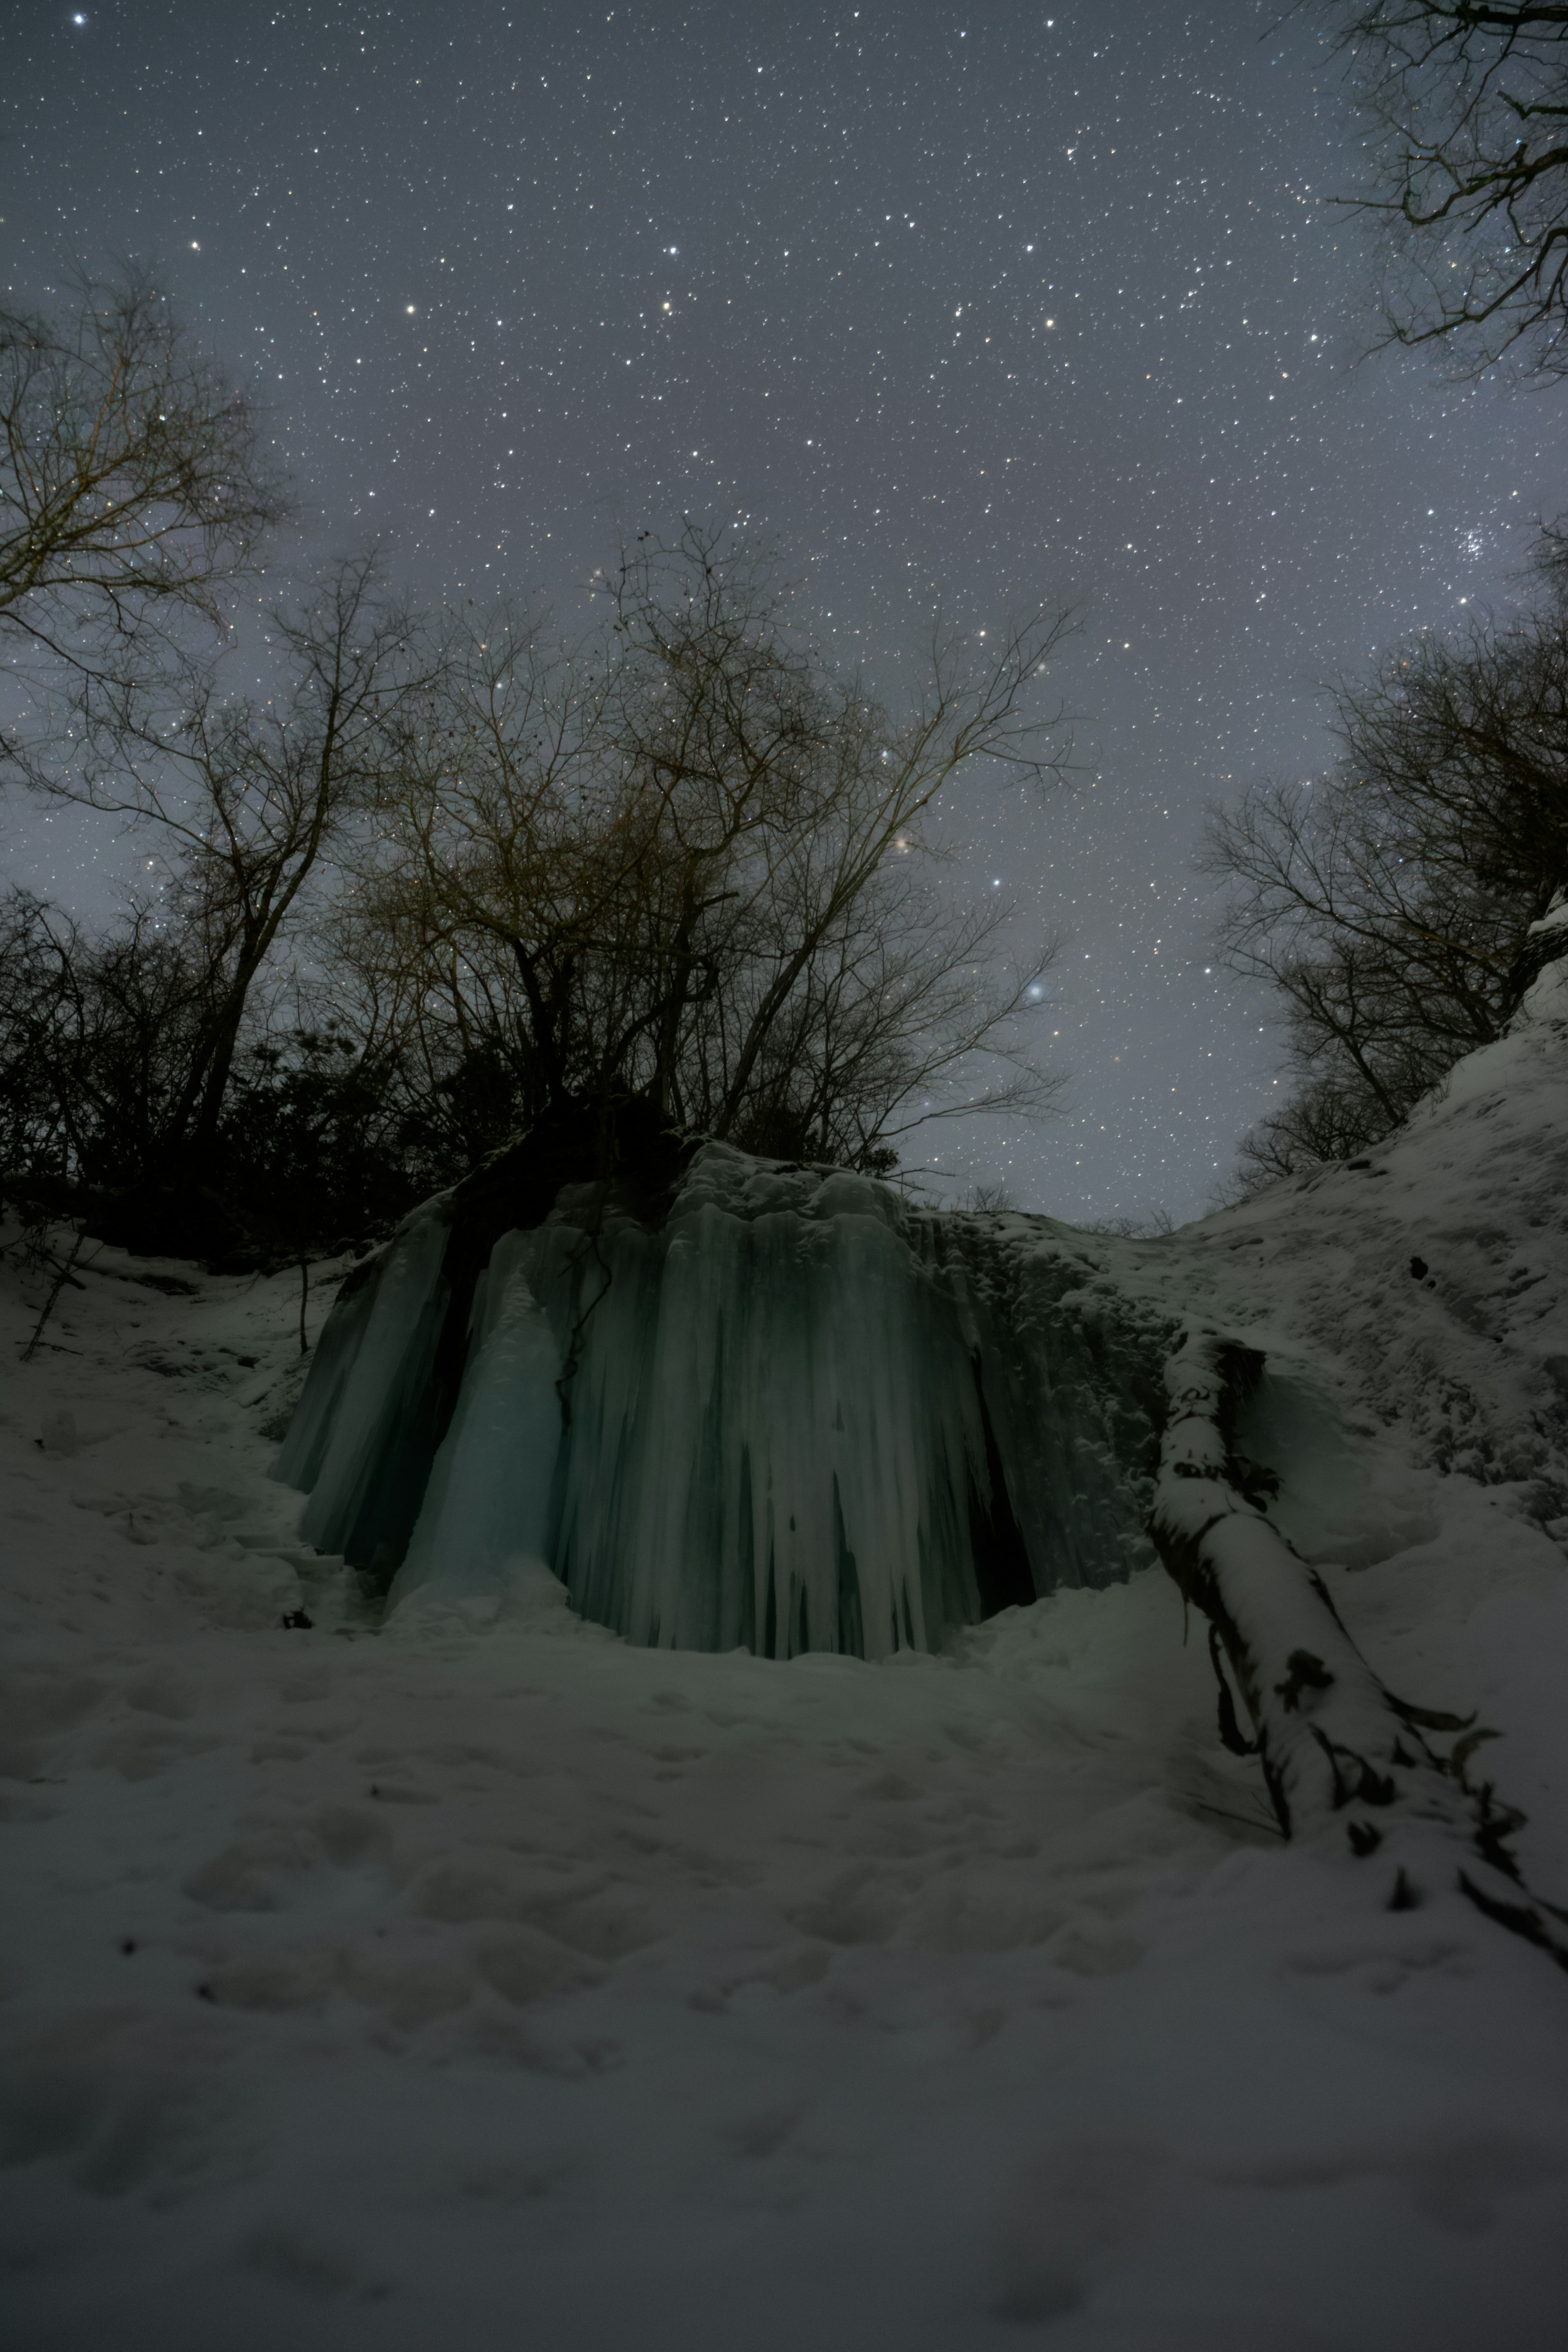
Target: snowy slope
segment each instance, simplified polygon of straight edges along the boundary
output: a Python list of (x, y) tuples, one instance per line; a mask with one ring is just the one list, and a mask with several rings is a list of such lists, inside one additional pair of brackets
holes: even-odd
[[(938, 1657), (762, 1659), (637, 1649), (574, 1617), (542, 1570), (493, 1623), (428, 1607), (376, 1628), (350, 1576), (298, 1542), (299, 1500), (267, 1476), (299, 1376), (294, 1285), (214, 1280), (102, 1252), (21, 1368), (41, 1280), (8, 1270), (5, 1296), (0, 2055), (2, 2340), (22, 2351), (421, 2347), (952, 2347), (1047, 2342), (1055, 2352), (1449, 2352), (1560, 2346), (1568, 2285), (1568, 1979), (1495, 1927), (1375, 1910), (1353, 1867), (1280, 1846), (1250, 1766), (1219, 1748), (1207, 1658), (1160, 1570), (1006, 1612)], [(1345, 1619), (1393, 1687), (1430, 1705), (1483, 1708), (1500, 1787), (1531, 1814), (1520, 1850), (1540, 1891), (1568, 1903), (1564, 1389), (1568, 1384), (1568, 1007), (1549, 976), (1517, 1034), (1471, 1061), (1386, 1150), (1153, 1244), (1067, 1236), (1106, 1297), (1235, 1328), (1270, 1360), (1247, 1444), (1284, 1474), (1279, 1518), (1326, 1569)], [(1001, 1254), (1062, 1250), (1062, 1228), (1005, 1216), (984, 1223)]]

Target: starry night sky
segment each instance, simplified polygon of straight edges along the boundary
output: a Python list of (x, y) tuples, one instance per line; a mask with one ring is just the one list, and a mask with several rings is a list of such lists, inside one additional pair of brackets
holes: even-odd
[[(983, 1121), (931, 1138), (949, 1187), (1004, 1177), (1020, 1203), (1068, 1217), (1199, 1212), (1279, 1070), (1266, 1005), (1205, 967), (1213, 889), (1192, 871), (1204, 803), (1257, 774), (1308, 774), (1328, 756), (1320, 683), (1416, 625), (1449, 625), (1514, 593), (1531, 521), (1564, 506), (1562, 394), (1454, 388), (1424, 362), (1355, 358), (1369, 334), (1365, 238), (1325, 201), (1354, 184), (1357, 138), (1318, 25), (1251, 0), (957, 7), (900, 0), (831, 8), (405, 0), (389, 8), (160, 0), (72, 9), (11, 0), (0, 36), (0, 278), (11, 301), (46, 303), (70, 262), (149, 257), (209, 344), (258, 380), (306, 509), (292, 561), (382, 537), (397, 576), (431, 600), (540, 586), (570, 614), (624, 530), (732, 516), (777, 543), (824, 645), (896, 698), (935, 603), (976, 628), (1041, 595), (1086, 593), (1086, 624), (1052, 686), (1080, 711), (1081, 779), (1047, 799), (977, 774), (945, 819), (959, 886), (1016, 898), (1021, 935), (1068, 934), (1044, 1024), (1051, 1055), (1075, 1073), (1068, 1114), (1035, 1129)], [(10, 867), (79, 908), (101, 907), (124, 847), (12, 808)]]

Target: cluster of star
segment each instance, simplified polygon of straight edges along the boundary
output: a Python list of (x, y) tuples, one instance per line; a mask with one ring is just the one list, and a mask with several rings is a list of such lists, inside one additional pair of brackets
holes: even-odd
[(1254, 0), (1205, 13), (1041, 17), (1008, 4), (965, 26), (931, 5), (846, 7), (787, 27), (742, 11), (492, 6), (452, 5), (161, 21), (107, 11), (17, 63), (0, 109), (26, 190), (26, 267), (43, 280), (63, 243), (176, 255), (172, 289), (219, 350), (256, 376), (324, 547), (377, 531), (417, 593), (439, 599), (534, 589), (581, 615), (590, 576), (625, 533), (700, 512), (776, 543), (805, 625), (893, 700), (913, 685), (936, 606), (973, 634), (1035, 598), (1084, 597), (1087, 618), (1047, 688), (1080, 714), (1076, 782), (1052, 800), (976, 776), (944, 814), (953, 887), (1013, 896), (1021, 956), (1050, 932), (1074, 939), (1037, 1003), (1050, 1049), (1077, 1068), (1076, 1121), (987, 1144), (978, 1126), (942, 1150), (955, 1176), (1005, 1150), (1017, 1193), (1058, 1208), (1195, 1206), (1275, 1077), (1270, 1042), (1212, 968), (1209, 898), (1191, 871), (1205, 799), (1266, 768), (1309, 772), (1329, 749), (1310, 686), (1417, 620), (1442, 622), (1517, 561), (1520, 515), (1554, 503), (1533, 423), (1405, 369), (1346, 371), (1357, 335), (1358, 258), (1325, 201), (1341, 177), (1340, 101), (1311, 29)]

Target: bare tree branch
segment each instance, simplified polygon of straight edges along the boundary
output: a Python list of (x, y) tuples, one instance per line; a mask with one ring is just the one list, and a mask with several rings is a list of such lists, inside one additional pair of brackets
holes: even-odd
[(917, 878), (921, 814), (982, 756), (1039, 779), (1061, 767), (1060, 713), (1037, 718), (1025, 698), (1072, 619), (1054, 613), (1026, 621), (973, 667), (969, 646), (939, 637), (926, 700), (897, 723), (858, 678), (839, 677), (793, 642), (762, 567), (716, 537), (692, 529), (672, 548), (640, 541), (606, 581), (606, 627), (596, 640), (554, 647), (538, 617), (502, 610), (447, 644), (398, 801), (363, 870), (352, 928), (379, 1018), (390, 1003), (431, 1061), (431, 1096), (477, 1051), (510, 1074), (521, 1125), (616, 1091), (644, 1095), (670, 1121), (782, 1153), (888, 1160), (900, 1107), (945, 1090), (978, 1053), (1012, 1055), (1011, 1074), (989, 1094), (994, 1108), (1040, 1108), (1052, 1092), (1014, 1032), (1033, 1004), (1042, 957), (1009, 986), (993, 982), (1000, 919), (952, 918)]
[(1370, 131), (1367, 184), (1347, 202), (1386, 236), (1389, 263), (1382, 296), (1385, 341), (1405, 345), (1446, 347), (1460, 373), (1479, 373), (1510, 352), (1521, 373), (1552, 376), (1568, 372), (1568, 13), (1553, 5), (1477, 5), (1477, 0), (1324, 0), (1360, 111)]
[(62, 320), (0, 310), (0, 632), (8, 631), (71, 663), (83, 659), (79, 633), (104, 629), (122, 642), (161, 615), (195, 613), (216, 621), (218, 592), (253, 558), (260, 540), (286, 513), (281, 488), (262, 457), (256, 404), (195, 349), (162, 292), (145, 273), (130, 268), (110, 284), (82, 281), (77, 315)]
[[(1279, 1008), (1298, 1090), (1241, 1147), (1250, 1181), (1269, 1181), (1323, 1157), (1346, 1157), (1384, 1136), (1461, 1055), (1498, 1036), (1534, 974), (1528, 936), (1568, 879), (1568, 605), (1554, 590), (1551, 604), (1503, 631), (1481, 621), (1455, 641), (1424, 634), (1394, 651), (1370, 680), (1343, 680), (1334, 691), (1341, 766), (1313, 785), (1257, 785), (1211, 818), (1207, 868), (1231, 886), (1218, 950), (1230, 971), (1269, 984)], [(1543, 565), (1552, 587), (1552, 541)]]
[(374, 557), (360, 556), (338, 562), (299, 608), (277, 612), (271, 626), (285, 676), (279, 693), (265, 699), (227, 695), (223, 667), (176, 656), (149, 678), (140, 666), (85, 680), (73, 703), (73, 723), (59, 736), (70, 757), (37, 779), (48, 794), (120, 817), (150, 842), (171, 913), (205, 971), (205, 996), (178, 1100), (166, 1108), (164, 1148), (202, 1156), (212, 1148), (249, 997), (311, 880), (384, 794), (416, 682), (415, 633), (407, 614), (379, 596)]

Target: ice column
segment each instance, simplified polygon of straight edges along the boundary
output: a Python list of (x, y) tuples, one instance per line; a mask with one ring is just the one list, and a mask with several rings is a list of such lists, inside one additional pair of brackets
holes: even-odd
[(444, 1599), (502, 1594), (517, 1569), (546, 1566), (550, 1499), (562, 1429), (558, 1351), (550, 1324), (528, 1279), (534, 1236), (516, 1232), (501, 1236), (476, 1288), (468, 1361), (453, 1419), (436, 1455), (419, 1518), (390, 1595), (395, 1603), (422, 1587), (437, 1586)]
[(495, 1234), (505, 1202), (445, 1195), (416, 1213), (339, 1302), (278, 1469), (310, 1491), (305, 1537), (391, 1580), (393, 1598), (504, 1596), (521, 1565), (552, 1569), (582, 1614), (642, 1643), (787, 1656), (816, 1649), (867, 1656), (940, 1646), (952, 1630), (1062, 1582), (1105, 1583), (1137, 1563), (1154, 1428), (1143, 1391), (1162, 1318), (1124, 1296), (1101, 1262), (1105, 1245), (1041, 1220), (944, 1219), (910, 1212), (889, 1187), (850, 1173), (767, 1162), (709, 1143), (691, 1158), (662, 1226), (647, 1226), (588, 1187), (566, 1195), (540, 1227)]

